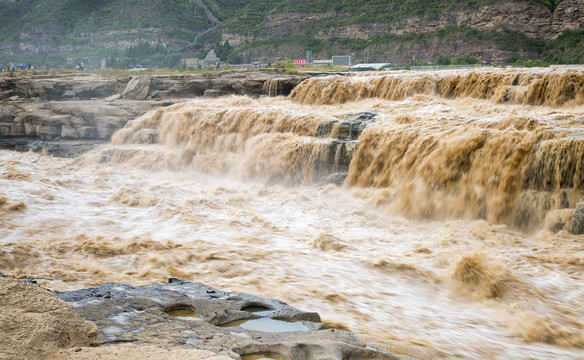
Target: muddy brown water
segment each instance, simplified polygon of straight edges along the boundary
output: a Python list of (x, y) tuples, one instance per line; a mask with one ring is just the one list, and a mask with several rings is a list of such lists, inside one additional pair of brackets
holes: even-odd
[[(580, 359), (584, 357), (584, 237), (564, 230), (555, 233), (547, 224), (556, 217), (570, 217), (582, 197), (584, 178), (582, 69), (507, 70), (495, 69), (469, 72), (407, 73), (312, 80), (300, 85), (290, 97), (197, 99), (147, 114), (116, 134), (111, 143), (72, 160), (31, 153), (0, 152), (0, 270), (7, 276), (35, 278), (42, 286), (67, 291), (113, 281), (142, 286), (176, 277), (232, 291), (240, 291), (283, 300), (304, 310), (317, 311), (329, 326), (352, 330), (370, 343), (421, 359), (535, 359)], [(347, 112), (377, 111), (377, 122), (364, 130), (343, 186), (318, 183), (318, 164), (327, 148), (326, 140), (313, 136), (321, 121), (338, 119)]]

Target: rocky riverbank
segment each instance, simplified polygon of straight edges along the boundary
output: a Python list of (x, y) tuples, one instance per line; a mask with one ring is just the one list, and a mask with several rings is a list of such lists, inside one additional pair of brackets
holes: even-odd
[[(210, 98), (232, 95), (245, 95), (251, 97), (288, 95), (300, 82), (308, 78), (331, 74), (315, 72), (290, 75), (279, 69), (262, 69), (250, 71), (236, 70), (208, 73), (172, 76), (141, 76), (113, 79), (108, 79), (93, 75), (66, 74), (11, 77), (7, 75), (0, 77), (0, 149), (23, 151), (45, 152), (60, 157), (75, 157), (111, 140), (113, 134), (135, 119), (151, 111), (188, 101), (197, 97)], [(349, 164), (358, 144), (358, 137), (365, 126), (375, 121), (376, 112), (348, 113), (337, 119), (324, 118), (313, 136), (328, 147), (318, 163), (315, 171), (320, 182), (341, 184), (346, 177)], [(146, 142), (155, 142), (158, 136), (153, 132)]]
[(0, 287), (0, 353), (0, 359), (89, 359), (114, 357), (124, 359), (137, 358), (138, 354), (149, 359), (210, 359), (215, 360), (268, 358), (274, 359), (400, 359), (397, 355), (367, 346), (349, 331), (329, 329), (321, 323), (318, 313), (302, 311), (275, 299), (268, 299), (242, 293), (230, 293), (199, 284), (170, 279), (168, 283), (137, 287), (121, 284), (104, 284), (95, 288), (56, 293), (16, 279), (0, 278)]
[(258, 97), (271, 91), (272, 95), (287, 95), (296, 85), (310, 76), (290, 75), (281, 70), (230, 71), (172, 76), (140, 76), (112, 79), (108, 79), (93, 75), (68, 74), (0, 76), (0, 148), (24, 151), (38, 151), (45, 150), (55, 155), (71, 157), (86, 151), (100, 143), (109, 140), (114, 132), (124, 127), (127, 122), (149, 111), (200, 96), (213, 97), (234, 94)]

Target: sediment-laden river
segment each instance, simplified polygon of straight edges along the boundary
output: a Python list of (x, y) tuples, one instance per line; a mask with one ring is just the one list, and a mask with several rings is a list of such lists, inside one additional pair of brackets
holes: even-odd
[[(512, 70), (493, 69), (458, 73), (393, 73), (385, 75), (312, 79), (301, 84), (288, 98), (200, 98), (150, 113), (132, 122), (113, 136), (112, 143), (72, 160), (31, 153), (0, 152), (0, 270), (7, 276), (35, 278), (41, 285), (58, 290), (70, 290), (114, 281), (143, 286), (176, 277), (224, 289), (278, 298), (300, 308), (318, 312), (331, 327), (351, 329), (370, 343), (421, 359), (584, 359), (584, 234), (584, 210), (577, 207), (584, 199), (584, 72), (578, 69)], [(356, 142), (339, 137), (342, 118), (362, 111), (375, 115)], [(329, 173), (349, 173), (343, 185), (327, 183)], [(348, 168), (339, 163), (339, 157), (352, 158)]]

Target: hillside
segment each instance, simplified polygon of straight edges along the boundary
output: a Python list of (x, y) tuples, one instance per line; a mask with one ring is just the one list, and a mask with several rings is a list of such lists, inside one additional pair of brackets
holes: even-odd
[[(303, 58), (308, 50), (313, 51), (315, 59), (344, 54), (353, 55), (354, 62), (369, 61), (403, 64), (413, 61), (424, 63), (443, 57), (452, 58), (469, 55), (487, 63), (509, 63), (519, 59), (544, 60), (550, 62), (571, 63), (584, 61), (584, 0), (470, 0), (259, 0), (0, 0), (0, 62), (47, 62), (54, 66), (66, 63), (67, 58), (82, 59), (94, 66), (104, 58), (112, 59), (109, 65), (120, 66), (139, 61), (150, 65), (177, 66), (181, 57), (204, 56), (212, 47), (222, 60), (234, 63), (256, 61), (271, 62), (287, 58)], [(197, 35), (218, 24), (217, 28), (193, 42)]]
[(222, 38), (251, 58), (263, 53), (270, 59), (283, 52), (290, 57), (303, 57), (304, 50), (312, 50), (316, 58), (328, 58), (334, 54), (350, 53), (357, 61), (389, 61), (403, 65), (413, 59), (433, 62), (440, 54), (452, 57), (469, 54), (487, 62), (504, 63), (520, 58), (529, 59), (543, 59), (556, 62), (582, 62), (582, 43), (584, 24), (584, 1), (578, 0), (548, 1), (517, 1), (480, 0), (472, 1), (448, 0), (377, 0), (365, 1), (343, 0), (285, 0), (281, 1), (265, 0), (255, 0), (238, 16), (225, 22)]
[(100, 58), (107, 55), (116, 55), (132, 46), (144, 43), (172, 48), (190, 42), (198, 33), (214, 25), (214, 21), (208, 17), (197, 1), (183, 0), (91, 0), (1, 0), (0, 5), (0, 45), (2, 49), (2, 57), (0, 61), (9, 62), (10, 54), (33, 59), (25, 61), (49, 62), (55, 65), (59, 62), (64, 62), (66, 57), (93, 57)]
[(119, 39), (132, 39), (128, 34), (149, 29), (152, 31), (133, 36), (153, 40), (165, 40), (149, 36), (149, 34), (162, 34), (169, 39), (173, 36), (190, 40), (193, 35), (212, 25), (212, 22), (198, 3), (187, 0), (126, 0), (122, 1), (116, 0), (18, 0), (0, 2), (0, 30), (3, 35), (0, 41), (4, 44), (16, 42), (22, 45), (29, 43), (39, 45), (43, 51), (54, 44), (66, 46), (75, 46), (94, 39), (106, 39), (113, 43)]

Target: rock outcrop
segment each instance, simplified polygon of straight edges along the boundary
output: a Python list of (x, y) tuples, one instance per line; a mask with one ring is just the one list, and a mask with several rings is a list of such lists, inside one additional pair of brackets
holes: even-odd
[(25, 99), (36, 98), (44, 100), (87, 100), (97, 98), (103, 98), (117, 93), (119, 86), (124, 85), (115, 79), (106, 79), (96, 76), (89, 75), (85, 76), (77, 76), (64, 75), (60, 76), (36, 76), (12, 77), (6, 76), (0, 77), (0, 100), (8, 99), (17, 95), (21, 99)]
[(552, 210), (547, 213), (544, 220), (545, 228), (550, 231), (555, 233), (564, 230), (577, 235), (584, 234), (584, 203), (580, 202), (573, 208), (568, 208)]
[(134, 100), (146, 100), (149, 94), (150, 88), (152, 82), (150, 77), (135, 77), (130, 80), (127, 85), (122, 95), (123, 99)]
[(0, 148), (27, 151), (31, 149), (35, 151), (45, 149), (55, 155), (71, 157), (90, 149), (97, 143), (109, 140), (114, 132), (124, 127), (126, 122), (162, 105), (158, 102), (134, 101), (64, 101), (30, 102), (6, 105), (0, 105)]
[(310, 76), (287, 75), (280, 69), (268, 70), (239, 70), (176, 76), (139, 76), (130, 78), (106, 79), (93, 75), (69, 75), (13, 77), (7, 76), (0, 77), (0, 100), (6, 100), (0, 106), (0, 148), (24, 151), (32, 150), (36, 151), (45, 150), (54, 155), (72, 157), (91, 149), (98, 143), (109, 140), (114, 132), (124, 127), (127, 122), (151, 110), (190, 98), (200, 96), (213, 97), (232, 94), (255, 96), (263, 95), (268, 82), (277, 77), (280, 85), (277, 95), (287, 95), (296, 85)]
[(14, 97), (13, 101), (32, 99), (51, 101), (62, 101), (100, 99), (107, 98), (122, 92), (122, 98), (129, 100), (144, 100), (156, 98), (164, 99), (203, 96), (206, 90), (216, 90), (221, 95), (235, 94), (239, 95), (258, 96), (264, 94), (264, 83), (277, 78), (282, 85), (279, 95), (286, 95), (299, 83), (311, 75), (287, 75), (283, 69), (258, 69), (256, 70), (232, 70), (195, 74), (171, 76), (166, 75), (136, 76), (130, 78), (108, 79), (93, 75), (80, 76), (62, 75), (48, 76), (0, 77), (0, 100), (7, 100)]
[(212, 92), (216, 95), (227, 95), (231, 94), (253, 96), (259, 96), (266, 93), (266, 84), (275, 79), (281, 84), (277, 93), (272, 95), (288, 95), (294, 87), (310, 76), (304, 75), (286, 75), (282, 69), (264, 69), (262, 70), (230, 70), (218, 72), (176, 76), (147, 76), (133, 77), (128, 83), (122, 95), (123, 99), (138, 100), (144, 100), (152, 98), (160, 98), (164, 99), (203, 96), (208, 92)]
[(399, 359), (396, 355), (369, 347), (348, 331), (327, 329), (317, 313), (305, 312), (290, 306), (279, 300), (262, 298), (242, 293), (231, 293), (215, 289), (206, 285), (186, 282), (172, 278), (169, 283), (137, 287), (120, 284), (104, 284), (95, 288), (60, 293), (56, 295), (74, 306), (82, 318), (93, 321), (99, 328), (98, 339), (104, 346), (108, 344), (131, 343), (135, 345), (169, 345), (210, 351), (237, 359), (245, 355), (260, 355), (276, 359)]
[(325, 183), (335, 183), (339, 185), (343, 183), (346, 178), (350, 163), (359, 145), (359, 137), (364, 129), (369, 125), (376, 122), (377, 113), (373, 111), (357, 112), (344, 114), (337, 120), (325, 120), (320, 123), (316, 130), (315, 136), (324, 140), (328, 146), (328, 150), (322, 159), (322, 163), (319, 163), (320, 168), (318, 172), (320, 177), (319, 181)]
[(36, 286), (18, 280), (1, 277), (0, 285), (0, 359), (25, 360), (44, 359), (46, 355), (64, 348), (79, 347), (99, 346), (97, 339), (98, 329), (94, 323), (82, 319), (71, 305), (61, 300), (49, 292)]

